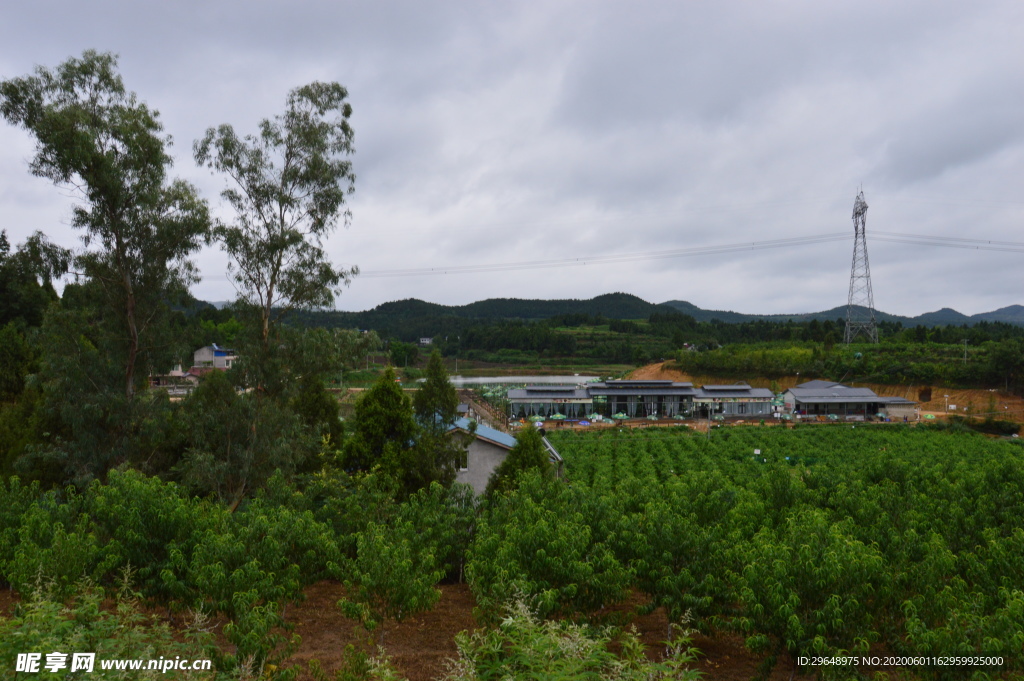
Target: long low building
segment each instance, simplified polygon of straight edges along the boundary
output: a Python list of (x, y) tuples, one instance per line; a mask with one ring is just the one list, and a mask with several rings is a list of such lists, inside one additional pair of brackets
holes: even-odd
[(520, 389), (510, 389), (507, 394), (512, 417), (521, 418), (538, 415), (546, 418), (555, 413), (560, 413), (571, 418), (584, 416), (593, 411), (593, 398), (585, 387), (575, 386), (543, 385), (530, 385)]
[(607, 416), (620, 413), (630, 418), (642, 418), (650, 416), (663, 416), (670, 417), (691, 412), (694, 399), (699, 393), (691, 383), (662, 380), (610, 380), (575, 386), (529, 385), (524, 388), (509, 390), (507, 396), (510, 403), (510, 414), (514, 419), (537, 415), (547, 417), (559, 413), (571, 418), (594, 412)]
[[(606, 416), (619, 414), (632, 418), (689, 416), (699, 418), (718, 416), (735, 418), (768, 416), (779, 410), (773, 404), (775, 396), (768, 388), (753, 388), (745, 383), (726, 385), (706, 385), (696, 389), (692, 383), (666, 380), (611, 380), (575, 386), (529, 385), (524, 388), (508, 390), (511, 418), (548, 417), (558, 414), (570, 419), (582, 417), (594, 412)], [(880, 396), (866, 388), (852, 388), (839, 383), (824, 381), (811, 381), (792, 388), (785, 393), (783, 400), (785, 411), (801, 416), (841, 418), (845, 420), (859, 420), (880, 415), (896, 419), (916, 417), (915, 403), (905, 398)]]
[(906, 419), (916, 416), (915, 402), (901, 397), (878, 396), (872, 389), (851, 387), (835, 382), (817, 380), (804, 383), (789, 389), (783, 396), (786, 410), (800, 417), (829, 416), (846, 420), (861, 420), (881, 414), (889, 418)]

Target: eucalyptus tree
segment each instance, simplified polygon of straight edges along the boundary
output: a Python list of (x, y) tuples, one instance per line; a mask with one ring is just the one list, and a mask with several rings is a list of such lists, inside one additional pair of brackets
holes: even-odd
[(74, 266), (103, 293), (98, 307), (109, 332), (106, 337), (121, 366), (125, 399), (132, 401), (146, 373), (141, 365), (156, 346), (165, 341), (156, 330), (166, 311), (168, 295), (183, 291), (197, 273), (189, 257), (208, 238), (210, 224), (207, 207), (188, 182), (167, 179), (172, 160), (166, 149), (171, 140), (165, 135), (157, 113), (126, 89), (118, 72), (116, 55), (89, 50), (79, 58), (71, 58), (54, 69), (38, 67), (32, 75), (0, 82), (0, 112), (6, 120), (27, 130), (36, 140), (35, 156), (30, 163), (31, 172), (69, 190), (80, 201), (73, 209), (72, 225), (82, 230), (83, 249), (74, 256)]
[(193, 144), (196, 162), (226, 175), (231, 185), (221, 194), (236, 213), (232, 223), (217, 225), (214, 232), (231, 259), (229, 270), (242, 304), (257, 313), (259, 337), (264, 353), (271, 348), (272, 329), (277, 315), (290, 310), (330, 306), (343, 285), (359, 270), (341, 268), (330, 262), (322, 244), (342, 220), (347, 225), (351, 214), (345, 207), (345, 197), (353, 192), (355, 178), (352, 167), (353, 131), (348, 122), (352, 112), (346, 89), (337, 83), (314, 82), (290, 91), (284, 114), (260, 121), (258, 134), (239, 136), (230, 124), (208, 129), (204, 137)]

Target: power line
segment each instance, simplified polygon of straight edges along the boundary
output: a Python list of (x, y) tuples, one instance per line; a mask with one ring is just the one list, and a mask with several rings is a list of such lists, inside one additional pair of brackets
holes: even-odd
[(849, 240), (849, 234), (845, 233), (826, 234), (702, 247), (604, 255), (594, 255), (569, 258), (440, 267), (399, 269), (362, 272), (360, 278), (374, 278), (475, 273), (582, 266), (590, 264), (606, 264), (723, 254), (753, 250), (790, 247)]
[[(360, 274), (360, 278), (385, 278), (485, 273), (584, 266), (728, 254), (751, 250), (770, 249), (801, 246), (849, 240), (849, 233), (833, 233), (828, 234), (690, 248), (602, 255), (593, 255), (568, 258), (462, 265), (365, 271)], [(1004, 241), (883, 232), (872, 231), (872, 240), (901, 244), (1017, 253), (1024, 252), (1024, 242)]]
[(872, 232), (872, 240), (922, 246), (934, 246), (972, 250), (981, 250), (1019, 253), (1024, 251), (1024, 242), (1015, 242), (964, 238), (877, 232)]
[[(482, 264), (367, 271), (360, 272), (360, 278), (384, 278), (483, 273), (607, 264), (714, 255), (741, 252), (750, 250), (792, 247), (850, 240), (850, 234), (837, 233), (702, 247), (604, 255), (594, 255), (569, 258)], [(872, 240), (916, 246), (934, 246), (950, 248), (1018, 253), (1024, 253), (1024, 242), (1019, 242), (872, 231)], [(226, 276), (207, 276), (203, 278), (226, 280)]]

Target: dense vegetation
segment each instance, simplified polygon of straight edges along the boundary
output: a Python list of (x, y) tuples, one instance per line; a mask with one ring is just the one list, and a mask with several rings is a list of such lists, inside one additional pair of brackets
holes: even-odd
[[(510, 552), (531, 557), (536, 534), (510, 528), (539, 526), (559, 535), (545, 538), (559, 547), (558, 571), (538, 556), (509, 569), (512, 582), (531, 586), (549, 611), (595, 612), (621, 598), (627, 586), (638, 588), (675, 617), (690, 611), (702, 628), (742, 631), (752, 650), (763, 652), (767, 670), (786, 654), (827, 656), (881, 649), (900, 656), (967, 655), (1002, 656), (1006, 669), (1024, 672), (1024, 449), (1016, 442), (995, 442), (979, 436), (937, 429), (809, 426), (795, 429), (756, 427), (716, 430), (711, 436), (658, 429), (590, 435), (556, 434), (571, 485), (562, 489), (531, 483), (491, 511), (489, 518), (500, 517)], [(925, 665), (916, 670), (926, 678), (969, 678), (971, 670)], [(485, 545), (487, 552), (471, 553), (470, 574), (479, 574), (500, 551)], [(821, 668), (824, 677), (853, 676), (854, 669)], [(484, 604), (495, 586), (475, 584)], [(559, 524), (538, 522), (546, 514), (564, 519)], [(486, 520), (480, 528), (476, 546), (488, 535)]]
[[(229, 652), (218, 652), (207, 640), (200, 649), (226, 671), (245, 665), (279, 665), (290, 650), (287, 636), (270, 632), (282, 623), (283, 605), (300, 598), (303, 586), (329, 576), (350, 585), (344, 609), (386, 643), (381, 627), (435, 603), (437, 581), (469, 579), (484, 622), (497, 622), (515, 598), (524, 598), (534, 616), (598, 621), (635, 589), (677, 621), (687, 615), (700, 630), (741, 632), (751, 649), (764, 655), (764, 670), (802, 655), (889, 654), (905, 657), (971, 655), (1002, 658), (1002, 664), (973, 669), (909, 664), (922, 679), (956, 679), (1024, 669), (1024, 447), (952, 429), (836, 426), (754, 427), (715, 430), (710, 437), (679, 428), (593, 434), (558, 433), (554, 439), (566, 461), (566, 480), (551, 479), (525, 468), (481, 507), (462, 486), (430, 485), (402, 500), (393, 477), (379, 473), (350, 476), (326, 464), (317, 474), (289, 482), (281, 475), (234, 510), (216, 499), (198, 500), (179, 485), (131, 471), (115, 472), (81, 490), (50, 491), (12, 479), (0, 487), (0, 577), (28, 595), (42, 574), (56, 598), (84, 598), (77, 581), (83, 576), (113, 588), (128, 565), (137, 566), (132, 585), (141, 597), (181, 613), (189, 606), (228, 617)], [(867, 668), (820, 668), (823, 677), (853, 677)], [(510, 659), (475, 658), (479, 664), (511, 663)]]
[(701, 352), (681, 351), (676, 354), (678, 368), (694, 375), (708, 375), (747, 378), (751, 377), (778, 378), (797, 375), (834, 380), (839, 382), (854, 381), (900, 384), (939, 385), (954, 387), (994, 387), (1015, 392), (1024, 391), (1024, 341), (1012, 336), (999, 340), (989, 340), (983, 329), (960, 329), (964, 336), (973, 335), (978, 341), (966, 351), (962, 341), (958, 344), (914, 340), (914, 330), (878, 344), (825, 345), (813, 343), (782, 342), (751, 344), (734, 344)]
[[(757, 319), (700, 321), (669, 306), (650, 306), (642, 316), (619, 316), (642, 311), (633, 297), (615, 293), (587, 301), (489, 301), (453, 308), (412, 301), (393, 302), (363, 313), (311, 313), (290, 318), (297, 323), (330, 327), (340, 322), (375, 330), (395, 347), (392, 359), (399, 365), (415, 362), (414, 343), (427, 336), (445, 356), (496, 363), (519, 364), (543, 361), (580, 367), (614, 364), (642, 364), (670, 357), (678, 358), (681, 368), (691, 374), (742, 378), (802, 375), (843, 380), (879, 380), (967, 387), (1001, 387), (1018, 391), (1024, 387), (1024, 327), (1009, 323), (984, 321), (952, 325), (904, 327), (902, 322), (884, 321), (880, 324), (881, 345), (843, 345), (844, 319)], [(964, 341), (968, 346), (968, 364), (963, 363)]]

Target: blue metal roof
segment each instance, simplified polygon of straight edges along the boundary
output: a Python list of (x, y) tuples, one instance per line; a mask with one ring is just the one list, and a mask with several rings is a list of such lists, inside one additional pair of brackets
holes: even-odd
[[(481, 424), (478, 421), (475, 433), (477, 437), (511, 449), (516, 443), (516, 439), (510, 435)], [(456, 420), (451, 427), (469, 432), (471, 420), (467, 418), (463, 417)]]

